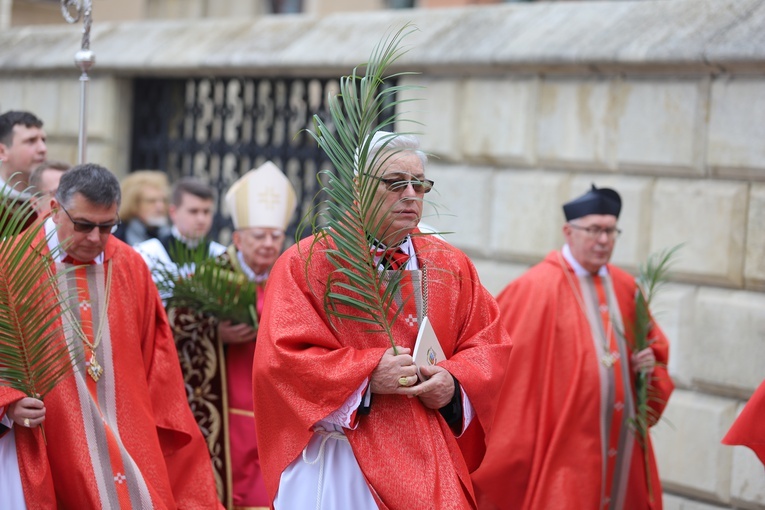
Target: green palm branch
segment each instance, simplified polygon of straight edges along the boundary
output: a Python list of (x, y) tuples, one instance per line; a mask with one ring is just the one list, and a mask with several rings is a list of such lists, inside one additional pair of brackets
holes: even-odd
[(38, 248), (34, 241), (44, 228), (43, 222), (36, 222), (24, 231), (34, 214), (32, 207), (18, 207), (8, 193), (10, 188), (6, 185), (0, 192), (0, 256), (0, 385), (12, 388), (22, 392), (28, 396), (42, 399), (61, 381), (73, 374), (74, 370), (61, 316), (68, 311), (67, 305), (58, 301), (58, 286), (57, 279), (63, 276), (64, 270), (54, 275), (53, 257), (28, 255)]
[[(639, 352), (649, 347), (651, 342), (649, 337), (654, 324), (651, 312), (651, 306), (656, 296), (667, 281), (668, 272), (675, 256), (681, 245), (670, 248), (649, 256), (645, 264), (639, 268), (639, 274), (636, 279), (637, 287), (635, 298), (635, 321), (632, 325), (634, 352)], [(658, 421), (659, 416), (650, 403), (663, 403), (656, 395), (651, 384), (651, 373), (638, 372), (635, 379), (636, 395), (636, 416), (631, 421), (636, 433), (637, 439), (643, 453), (649, 497), (653, 498), (649, 459), (648, 442), (649, 427)]]
[(370, 247), (376, 240), (381, 240), (394, 233), (383, 231), (381, 222), (372, 222), (382, 206), (374, 197), (379, 183), (373, 177), (397, 151), (384, 149), (398, 134), (385, 135), (382, 148), (370, 159), (369, 155), (373, 134), (392, 128), (401, 115), (396, 113), (396, 107), (411, 100), (396, 100), (396, 94), (402, 91), (421, 87), (389, 85), (396, 78), (413, 73), (387, 74), (390, 66), (406, 52), (401, 45), (403, 39), (416, 29), (409, 24), (387, 36), (375, 47), (361, 74), (358, 68), (340, 79), (339, 94), (329, 99), (330, 116), (335, 132), (318, 116), (314, 116), (314, 131), (309, 131), (333, 164), (336, 173), (327, 170), (320, 172), (320, 182), (326, 182), (320, 192), (326, 197), (302, 221), (295, 235), (299, 240), (307, 228), (315, 235), (306, 260), (306, 272), (318, 245), (335, 268), (331, 274), (323, 297), (325, 313), (332, 319), (358, 321), (369, 325), (369, 332), (386, 334), (395, 350), (392, 326), (403, 307), (394, 312), (395, 300), (403, 275), (401, 271), (379, 272)]
[(236, 323), (245, 323), (257, 329), (258, 321), (255, 305), (257, 300), (256, 284), (249, 281), (245, 275), (233, 271), (219, 260), (209, 256), (207, 244), (200, 243), (198, 247), (191, 249), (185, 248), (177, 244), (171, 246), (171, 259), (176, 261), (170, 264), (161, 265), (153, 272), (160, 294), (166, 301), (168, 307), (187, 308), (216, 317), (221, 320), (229, 320)]

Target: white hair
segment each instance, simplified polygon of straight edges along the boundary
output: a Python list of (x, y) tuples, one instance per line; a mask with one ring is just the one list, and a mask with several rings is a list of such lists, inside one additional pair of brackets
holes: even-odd
[(420, 145), (418, 138), (416, 136), (408, 134), (399, 134), (381, 131), (378, 131), (373, 134), (370, 144), (368, 156), (368, 161), (372, 161), (378, 152), (382, 150), (389, 150), (396, 151), (407, 150), (413, 152), (419, 157), (424, 168), (427, 164), (428, 159), (426, 154), (419, 149)]
[[(403, 151), (408, 151), (417, 155), (422, 164), (423, 168), (427, 166), (428, 158), (424, 151), (419, 150), (420, 144), (416, 136), (408, 134), (398, 134), (390, 132), (378, 131), (371, 136), (367, 158), (367, 165), (370, 165), (380, 151), (392, 151), (396, 152)], [(356, 152), (356, 165), (358, 169), (359, 148)]]

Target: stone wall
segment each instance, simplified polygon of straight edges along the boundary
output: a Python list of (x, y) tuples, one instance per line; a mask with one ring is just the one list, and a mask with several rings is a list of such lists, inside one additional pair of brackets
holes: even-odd
[[(93, 47), (98, 59), (91, 90), (89, 159), (102, 162), (121, 173), (127, 171), (132, 76), (235, 75), (339, 75), (365, 60), (376, 41), (390, 28), (412, 20), (420, 29), (406, 41), (412, 48), (400, 68), (422, 72), (406, 81), (428, 87), (413, 95), (426, 100), (408, 104), (408, 118), (424, 122), (423, 146), (434, 154), (428, 173), (438, 184), (426, 222), (451, 233), (448, 239), (474, 257), (485, 285), (494, 293), (562, 243), (560, 203), (583, 192), (591, 183), (618, 188), (624, 199), (622, 230), (613, 261), (632, 271), (652, 252), (684, 242), (671, 285), (660, 298), (658, 319), (672, 341), (670, 371), (678, 384), (663, 421), (653, 432), (668, 509), (765, 508), (765, 471), (748, 449), (721, 446), (720, 440), (749, 396), (765, 375), (765, 66), (765, 2), (758, 0), (674, 0), (670, 2), (580, 2), (346, 14), (323, 17), (265, 17), (254, 20), (94, 24)], [(72, 160), (76, 152), (77, 73), (70, 62), (80, 40), (75, 27), (9, 30), (0, 34), (0, 109), (29, 108), (45, 118), (53, 157)]]

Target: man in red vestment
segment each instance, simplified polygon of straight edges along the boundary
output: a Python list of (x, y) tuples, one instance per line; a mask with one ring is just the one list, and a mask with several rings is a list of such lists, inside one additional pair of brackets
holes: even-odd
[[(62, 176), (56, 196), (51, 202), (53, 214), (48, 218), (29, 257), (51, 256), (51, 251), (61, 244), (63, 251), (55, 268), (75, 268), (59, 281), (60, 298), (71, 306), (62, 318), (72, 360), (78, 365), (73, 376), (65, 379), (39, 401), (7, 387), (0, 387), (0, 411), (13, 421), (9, 432), (15, 439), (23, 498), (30, 509), (64, 508), (104, 508), (207, 509), (219, 507), (205, 444), (187, 405), (178, 359), (162, 304), (147, 268), (140, 255), (110, 234), (119, 222), (117, 214), (120, 197), (118, 180), (104, 167), (88, 164), (75, 167)], [(43, 442), (40, 426), (44, 421), (47, 443)]]
[(30, 200), (31, 196), (28, 189), (30, 176), (34, 168), (45, 160), (47, 152), (46, 135), (42, 128), (43, 122), (32, 113), (23, 111), (8, 111), (0, 116), (0, 192), (11, 196), (16, 207), (23, 207), (28, 209), (30, 213), (27, 225), (31, 224), (36, 216), (32, 211)]
[(722, 441), (723, 444), (732, 445), (739, 445), (746, 446), (753, 450), (763, 464), (765, 465), (765, 383), (764, 380), (749, 400), (740, 414)]
[[(386, 334), (370, 332), (370, 326), (359, 321), (330, 319), (325, 311), (324, 298), (330, 274), (335, 268), (323, 250), (331, 241), (325, 238), (312, 247), (312, 237), (287, 250), (273, 266), (266, 291), (268, 295), (260, 325), (254, 363), (255, 416), (261, 462), (267, 489), (276, 509), (306, 508), (467, 509), (476, 507), (469, 471), (455, 437), (470, 427), (485, 428), (489, 425), (511, 343), (501, 328), (497, 304), (481, 284), (473, 264), (465, 254), (436, 237), (420, 235), (416, 227), (421, 216), (423, 196), (434, 184), (425, 178), (425, 158), (415, 137), (377, 133), (372, 141), (369, 158), (379, 151), (387, 161), (377, 169), (373, 203), (379, 204), (368, 224), (379, 225), (380, 236), (370, 248), (379, 248), (376, 271), (397, 267), (408, 281), (410, 296), (396, 295), (396, 302), (403, 310), (391, 327), (398, 351), (396, 356)], [(447, 359), (436, 365), (419, 367), (426, 381), (419, 383), (411, 354), (421, 321), (427, 316)]]
[(661, 509), (661, 488), (649, 439), (643, 451), (632, 428), (636, 410), (635, 379), (637, 371), (650, 372), (650, 425), (656, 423), (674, 386), (667, 373), (668, 342), (657, 326), (652, 327), (650, 348), (633, 354), (631, 326), (635, 320), (635, 278), (608, 263), (618, 234), (617, 222), (622, 200), (614, 190), (594, 188), (563, 207), (567, 222), (562, 228), (567, 244), (509, 285), (498, 297), (503, 323), (514, 342), (503, 389), (497, 396), (499, 401), (496, 417), (487, 435), (485, 458), (472, 477), (483, 509), (543, 510), (560, 509)]

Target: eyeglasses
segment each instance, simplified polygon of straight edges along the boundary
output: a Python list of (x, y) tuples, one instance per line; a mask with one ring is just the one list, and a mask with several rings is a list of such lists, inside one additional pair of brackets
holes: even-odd
[(569, 227), (586, 232), (587, 235), (595, 239), (600, 238), (602, 234), (606, 234), (606, 236), (610, 239), (616, 238), (621, 234), (621, 230), (615, 227), (609, 227), (603, 228), (598, 226), (594, 226), (584, 227), (569, 223)]
[(71, 216), (65, 208), (59, 204), (59, 207), (63, 210), (74, 226), (74, 231), (80, 233), (90, 233), (94, 228), (98, 228), (100, 234), (107, 234), (114, 233), (121, 222), (118, 215), (116, 222), (100, 224), (75, 220)]
[(411, 185), (415, 193), (420, 194), (424, 194), (430, 192), (434, 185), (434, 181), (426, 179), (421, 180), (415, 179), (408, 180), (394, 179), (390, 179), (372, 175), (368, 176), (381, 182), (389, 192), (401, 192), (405, 190), (407, 186)]

